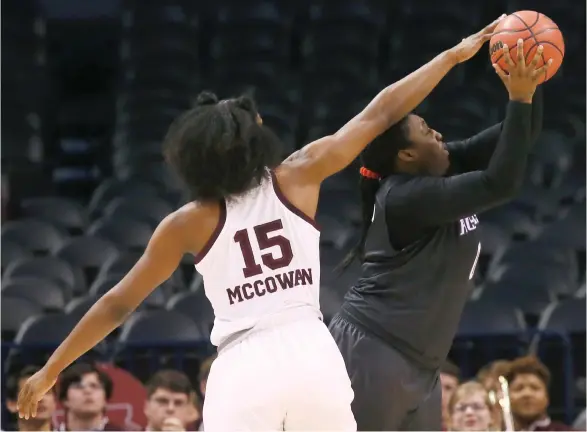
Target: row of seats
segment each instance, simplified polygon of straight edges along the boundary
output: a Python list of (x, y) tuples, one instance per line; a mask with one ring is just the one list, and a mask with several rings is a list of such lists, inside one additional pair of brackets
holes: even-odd
[[(196, 293), (183, 293), (169, 300), (165, 309), (143, 309), (136, 312), (124, 325), (118, 333), (118, 341), (135, 343), (172, 343), (178, 341), (196, 341), (209, 338), (213, 316), (210, 308), (202, 306), (202, 298)], [(82, 299), (69, 305), (64, 314), (43, 314), (35, 303), (19, 296), (3, 295), (2, 310), (2, 322), (3, 332), (13, 328), (19, 328), (14, 342), (24, 344), (32, 344), (42, 342), (48, 344), (59, 343), (79, 320), (81, 314), (91, 306), (89, 299)], [(516, 309), (493, 303), (473, 302), (468, 303), (461, 319), (458, 333), (459, 337), (474, 336), (494, 334), (499, 335), (516, 334), (528, 328)], [(585, 333), (585, 312), (584, 299), (568, 299), (560, 302), (551, 303), (544, 311), (538, 326), (538, 330), (552, 330), (564, 333)], [(18, 310), (28, 311), (28, 318), (16, 327), (15, 322)], [(183, 330), (181, 324), (186, 324)]]

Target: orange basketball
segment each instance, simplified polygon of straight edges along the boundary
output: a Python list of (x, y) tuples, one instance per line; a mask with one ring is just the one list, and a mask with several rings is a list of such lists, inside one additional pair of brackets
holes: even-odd
[(564, 56), (565, 48), (563, 36), (557, 25), (549, 18), (543, 14), (533, 11), (518, 11), (507, 16), (497, 27), (490, 41), (490, 54), (492, 63), (497, 63), (506, 73), (508, 68), (503, 57), (502, 45), (507, 44), (510, 50), (510, 56), (515, 64), (517, 57), (517, 41), (521, 38), (524, 42), (524, 54), (527, 63), (533, 59), (539, 45), (543, 46), (542, 58), (536, 67), (540, 67), (551, 58), (553, 62), (547, 71), (540, 79), (540, 83), (545, 82), (553, 76), (561, 66)]

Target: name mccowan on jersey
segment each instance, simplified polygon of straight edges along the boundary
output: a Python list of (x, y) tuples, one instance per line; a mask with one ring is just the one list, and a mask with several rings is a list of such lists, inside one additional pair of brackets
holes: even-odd
[(280, 288), (284, 290), (302, 285), (313, 284), (312, 271), (311, 267), (306, 269), (297, 269), (273, 276), (266, 277), (265, 279), (258, 279), (251, 283), (244, 283), (233, 288), (229, 288), (226, 290), (230, 304), (233, 305), (236, 301), (240, 302), (263, 296), (268, 293), (274, 293)]

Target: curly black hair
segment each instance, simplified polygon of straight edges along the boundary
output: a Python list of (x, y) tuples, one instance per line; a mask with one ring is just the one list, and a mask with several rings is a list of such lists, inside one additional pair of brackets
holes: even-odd
[[(410, 113), (381, 134), (364, 149), (360, 157), (361, 165), (378, 174), (383, 178), (388, 176), (396, 170), (395, 164), (399, 151), (410, 146), (408, 120)], [(339, 265), (337, 269), (343, 272), (356, 259), (363, 261), (364, 255), (364, 249), (369, 229), (371, 225), (376, 198), (380, 183), (380, 179), (373, 179), (361, 176), (359, 180), (359, 185), (361, 193), (362, 223), (360, 238), (358, 242)]]
[(219, 101), (215, 94), (203, 91), (197, 98), (195, 107), (179, 116), (171, 125), (164, 141), (164, 154), (166, 159), (181, 178), (189, 190), (191, 200), (216, 201), (243, 193), (259, 185), (267, 173), (267, 168), (274, 168), (280, 162), (281, 148), (279, 139), (269, 129), (258, 122), (258, 112), (255, 102), (247, 96)]

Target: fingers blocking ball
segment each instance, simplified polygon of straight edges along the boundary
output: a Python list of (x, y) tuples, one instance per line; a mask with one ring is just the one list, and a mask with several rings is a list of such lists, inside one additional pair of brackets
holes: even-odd
[(543, 52), (535, 68), (541, 68), (550, 58), (553, 62), (546, 71), (538, 78), (538, 82), (542, 83), (552, 78), (560, 67), (564, 58), (565, 48), (563, 36), (557, 25), (549, 18), (543, 14), (533, 11), (519, 11), (508, 16), (498, 24), (490, 41), (490, 50), (491, 62), (499, 65), (506, 73), (509, 68), (503, 55), (503, 46), (508, 45), (513, 63), (518, 62), (517, 43), (519, 39), (523, 39), (523, 50), (526, 63), (530, 63), (533, 59), (539, 46), (543, 46)]

